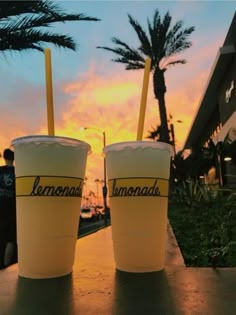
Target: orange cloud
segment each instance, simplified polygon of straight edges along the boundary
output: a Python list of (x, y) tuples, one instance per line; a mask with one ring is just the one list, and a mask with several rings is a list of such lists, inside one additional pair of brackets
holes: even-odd
[[(94, 181), (96, 178), (103, 179), (103, 157), (102, 153), (103, 145), (103, 137), (102, 132), (105, 131), (107, 144), (123, 141), (135, 140), (136, 138), (143, 75), (143, 71), (123, 71), (122, 73), (110, 74), (105, 77), (98, 76), (94, 68), (81, 77), (63, 86), (63, 90), (67, 97), (67, 101), (61, 110), (56, 129), (58, 134), (78, 138), (89, 143), (91, 145), (93, 153), (88, 158), (86, 176), (89, 179), (87, 185), (89, 185), (94, 189), (95, 185)], [(168, 102), (172, 103), (172, 99), (175, 99), (175, 103), (178, 108), (178, 115), (170, 107), (170, 111), (176, 120), (180, 119), (184, 121), (183, 126), (176, 126), (176, 131), (177, 145), (180, 150), (186, 136), (186, 124), (190, 125), (191, 117), (191, 113), (187, 114), (181, 116), (181, 109), (185, 107), (189, 100), (185, 95), (183, 89), (177, 91), (169, 98), (167, 97)], [(159, 116), (158, 104), (153, 95), (152, 80), (150, 78), (144, 128), (144, 133), (143, 138), (146, 138), (151, 127), (155, 127), (160, 123)], [(89, 130), (80, 130), (80, 127), (89, 127)]]
[[(93, 153), (88, 158), (86, 173), (88, 179), (87, 188), (96, 191), (95, 178), (103, 179), (103, 136), (102, 132), (105, 131), (107, 144), (123, 141), (135, 140), (136, 138), (143, 75), (143, 71), (125, 71), (122, 67), (114, 73), (96, 72), (96, 65), (94, 60), (90, 69), (85, 73), (79, 74), (76, 79), (65, 82), (57, 82), (54, 86), (54, 106), (56, 135), (71, 137), (86, 141), (91, 145)], [(210, 66), (204, 68), (203, 60), (214, 60), (209, 56), (217, 54), (208, 47), (199, 49), (198, 54), (192, 50), (193, 55), (188, 55), (188, 64), (174, 67), (166, 72), (166, 82), (167, 88), (166, 101), (167, 113), (172, 115), (175, 129), (177, 151), (181, 150), (195, 114), (207, 80)], [(14, 99), (11, 105), (6, 104), (1, 114), (1, 129), (6, 132), (0, 134), (0, 140), (1, 150), (8, 146), (12, 139), (21, 136), (31, 134), (47, 134), (45, 91), (41, 88), (37, 88), (26, 82), (14, 91)], [(151, 129), (160, 124), (158, 103), (153, 94), (152, 77), (150, 77), (143, 138), (145, 139)], [(80, 130), (81, 127), (91, 127), (87, 130)], [(176, 123), (180, 119), (184, 123)]]
[[(94, 181), (96, 178), (103, 179), (103, 157), (102, 153), (103, 145), (103, 136), (102, 132), (105, 131), (107, 144), (123, 141), (135, 140), (136, 138), (143, 75), (143, 71), (124, 71), (114, 74), (110, 73), (106, 77), (97, 74), (94, 67), (86, 73), (79, 77), (74, 81), (62, 84), (56, 84), (54, 88), (55, 100), (54, 110), (55, 114), (55, 125), (56, 135), (66, 136), (76, 138), (87, 142), (91, 145), (93, 153), (88, 157), (86, 176), (89, 179), (87, 184), (89, 189), (95, 191), (96, 185)], [(181, 119), (185, 123), (181, 124), (175, 124), (175, 130), (178, 150), (182, 146), (187, 133), (188, 127), (192, 119), (192, 112), (197, 103), (197, 98), (201, 89), (201, 85), (196, 89), (197, 79), (176, 90), (171, 87), (172, 91), (166, 95), (167, 112), (172, 114), (175, 120)], [(29, 134), (47, 134), (46, 117), (45, 115), (46, 107), (43, 100), (40, 110), (34, 107), (35, 117), (39, 116), (38, 121), (33, 123), (30, 119), (33, 113), (28, 114), (28, 108), (32, 111), (31, 99), (20, 98), (19, 109), (22, 105), (22, 111), (14, 121), (15, 128), (11, 129), (8, 135), (8, 141), (13, 138)], [(152, 78), (150, 77), (143, 138), (145, 139), (151, 129), (160, 123), (159, 116), (158, 104), (153, 94), (152, 82)], [(29, 95), (37, 95), (38, 100), (43, 97), (38, 94), (33, 93), (32, 86)], [(85, 130), (80, 130), (81, 127), (90, 127), (91, 129)], [(9, 124), (10, 118), (6, 116), (6, 120)], [(0, 138), (1, 143), (4, 143), (3, 138)], [(3, 127), (7, 130), (7, 124)], [(23, 103), (27, 104), (24, 108)]]

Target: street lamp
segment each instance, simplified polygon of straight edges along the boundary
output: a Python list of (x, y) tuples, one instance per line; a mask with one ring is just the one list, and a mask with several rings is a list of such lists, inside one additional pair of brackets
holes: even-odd
[[(174, 152), (174, 157), (176, 154), (176, 146), (175, 141), (176, 143), (175, 138), (175, 134), (174, 125), (172, 121), (173, 119), (172, 115), (169, 115), (169, 117), (170, 117), (168, 121), (170, 122), (170, 131), (172, 139)], [(179, 120), (174, 121), (178, 123), (183, 123), (183, 121)]]
[[(108, 209), (107, 204), (107, 182), (106, 167), (106, 163), (105, 154), (104, 156), (104, 184), (102, 189), (103, 193), (103, 197), (104, 211), (105, 224), (107, 225), (108, 222), (106, 221), (108, 220), (107, 213)], [(82, 127), (79, 129), (84, 130), (90, 130), (88, 129), (94, 130), (102, 134), (103, 136), (103, 149), (106, 145), (106, 136), (105, 131), (103, 131), (97, 128), (93, 127)]]

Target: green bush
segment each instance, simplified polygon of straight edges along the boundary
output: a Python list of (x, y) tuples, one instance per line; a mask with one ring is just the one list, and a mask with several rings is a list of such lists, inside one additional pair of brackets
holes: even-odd
[(180, 198), (170, 202), (169, 207), (169, 219), (175, 234), (178, 243), (184, 259), (187, 266), (196, 266), (227, 267), (236, 266), (236, 193), (228, 190), (219, 190), (214, 194), (206, 189), (202, 190), (197, 186), (192, 185), (192, 190), (183, 192)]
[(172, 199), (177, 202), (184, 203), (188, 205), (192, 206), (202, 200), (208, 201), (207, 200), (211, 199), (213, 194), (209, 192), (208, 188), (206, 185), (202, 185), (197, 181), (191, 180), (187, 180), (179, 183), (175, 185), (174, 190), (172, 193)]

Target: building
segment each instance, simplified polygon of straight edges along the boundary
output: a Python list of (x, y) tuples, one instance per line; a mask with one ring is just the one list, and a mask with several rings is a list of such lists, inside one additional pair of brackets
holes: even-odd
[(197, 112), (184, 145), (184, 149), (191, 149), (193, 151), (198, 148), (203, 146), (207, 146), (211, 138), (215, 144), (219, 144), (219, 166), (221, 170), (220, 174), (219, 183), (236, 189), (236, 13), (235, 13), (229, 29), (222, 47), (220, 47), (217, 54)]

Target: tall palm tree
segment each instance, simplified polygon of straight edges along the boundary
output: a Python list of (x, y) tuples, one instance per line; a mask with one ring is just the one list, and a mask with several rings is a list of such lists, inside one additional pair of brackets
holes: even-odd
[(127, 44), (114, 36), (111, 40), (117, 47), (113, 48), (102, 46), (96, 47), (110, 51), (119, 56), (111, 61), (118, 62), (126, 64), (126, 70), (130, 70), (143, 69), (145, 66), (145, 60), (147, 56), (151, 58), (151, 70), (153, 73), (153, 80), (154, 94), (159, 104), (159, 108), (161, 124), (161, 135), (160, 140), (166, 142), (170, 141), (168, 128), (165, 101), (166, 87), (164, 73), (170, 66), (178, 64), (186, 64), (186, 59), (177, 59), (176, 55), (191, 47), (192, 43), (187, 40), (190, 34), (194, 31), (195, 27), (191, 27), (183, 29), (183, 21), (178, 21), (171, 27), (172, 18), (168, 11), (164, 16), (162, 20), (158, 10), (155, 10), (152, 22), (147, 18), (148, 30), (147, 34), (138, 21), (128, 14), (129, 22), (137, 34), (140, 44), (137, 49), (132, 48)]
[(36, 0), (31, 1), (0, 1), (0, 51), (4, 52), (8, 50), (13, 51), (13, 50), (20, 51), (27, 49), (31, 49), (43, 51), (45, 43), (50, 43), (60, 47), (76, 50), (76, 44), (73, 39), (73, 38), (68, 35), (60, 34), (47, 30), (53, 23), (71, 21), (98, 21), (98, 18), (87, 16), (83, 14), (67, 14), (61, 7), (61, 6), (53, 1), (47, 0)]
[(94, 182), (96, 183), (97, 195), (97, 204), (98, 206), (100, 201), (99, 188), (99, 183), (103, 182), (102, 181), (98, 179), (95, 179)]
[(148, 132), (149, 133), (146, 138), (155, 140), (156, 141), (160, 141), (161, 127), (160, 125), (157, 125), (155, 129), (153, 126), (151, 131), (150, 129)]
[(90, 189), (88, 196), (90, 197), (88, 198), (90, 201), (91, 206), (93, 204), (95, 204), (95, 200), (96, 194), (91, 190)]

